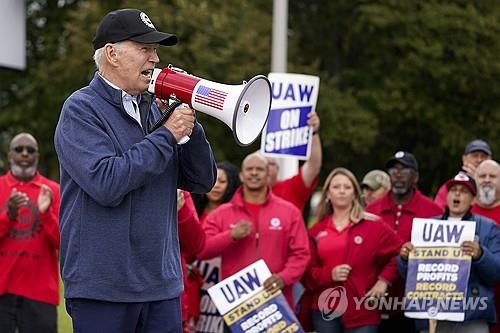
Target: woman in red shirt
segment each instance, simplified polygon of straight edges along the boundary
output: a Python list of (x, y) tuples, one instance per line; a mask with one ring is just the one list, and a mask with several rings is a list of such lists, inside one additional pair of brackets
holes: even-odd
[(392, 230), (377, 216), (365, 212), (361, 200), (361, 189), (354, 175), (346, 168), (336, 168), (328, 176), (323, 187), (320, 203), (317, 214), (317, 222), (308, 232), (314, 242), (313, 257), (303, 279), (306, 289), (312, 294), (311, 317), (313, 325), (317, 333), (350, 332), (376, 332), (380, 321), (380, 314), (373, 304), (378, 304), (378, 300), (385, 295), (388, 285), (398, 276), (396, 260), (402, 242)]

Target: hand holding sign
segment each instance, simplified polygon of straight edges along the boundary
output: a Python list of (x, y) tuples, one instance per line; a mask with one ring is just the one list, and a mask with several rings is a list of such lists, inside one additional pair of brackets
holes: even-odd
[(465, 255), (470, 255), (474, 261), (480, 258), (482, 254), (482, 250), (478, 242), (472, 241), (464, 241), (461, 245), (461, 249)]
[(264, 281), (264, 288), (271, 293), (277, 290), (284, 289), (285, 285), (283, 278), (276, 274), (274, 274)]
[(406, 242), (402, 247), (400, 251), (400, 257), (405, 260), (407, 261), (409, 256), (410, 252), (414, 250), (414, 247), (412, 243), (410, 242)]
[(320, 120), (316, 112), (312, 111), (307, 115), (308, 118), (307, 123), (312, 129), (312, 133), (316, 134), (319, 130), (320, 126)]

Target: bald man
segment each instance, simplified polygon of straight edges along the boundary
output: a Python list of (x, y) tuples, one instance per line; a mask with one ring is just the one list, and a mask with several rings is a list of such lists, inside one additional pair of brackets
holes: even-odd
[(30, 133), (20, 133), (11, 140), (7, 157), (11, 170), (0, 179), (0, 332), (14, 333), (18, 328), (19, 332), (57, 333), (57, 316), (56, 307), (59, 302), (58, 269), (59, 229), (58, 225), (59, 199), (59, 185), (38, 173), (39, 149), (36, 139)]
[[(475, 202), (472, 208), (474, 214), (486, 216), (493, 220), (500, 225), (500, 166), (498, 162), (494, 160), (486, 160), (481, 162), (477, 168), (475, 178), (478, 185), (478, 194)], [(500, 318), (500, 284), (497, 284), (495, 288), (495, 303), (497, 319)], [(498, 324), (490, 327), (490, 333), (500, 333), (500, 325)]]
[(267, 159), (261, 154), (257, 152), (249, 155), (244, 159), (239, 176), (242, 184), (232, 197), (231, 201), (219, 207), (208, 215), (204, 226), (207, 238), (205, 249), (200, 255), (200, 259), (209, 259), (221, 255), (221, 278), (224, 279), (260, 259), (264, 259), (272, 274), (270, 278), (264, 282), (264, 286), (270, 291), (278, 289), (282, 290), (290, 305), (293, 305), (292, 288), (293, 284), (299, 281), (306, 267), (310, 257), (307, 232), (300, 211), (291, 203), (273, 194), (269, 189), (269, 168)]

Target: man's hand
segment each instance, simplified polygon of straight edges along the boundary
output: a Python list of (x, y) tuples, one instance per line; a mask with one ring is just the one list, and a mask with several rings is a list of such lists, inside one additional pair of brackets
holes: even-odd
[(320, 125), (320, 120), (316, 112), (311, 112), (306, 116), (308, 117), (307, 124), (312, 127), (312, 131), (313, 133), (317, 133), (319, 131)]
[(41, 213), (43, 213), (48, 209), (52, 202), (52, 192), (48, 186), (43, 184), (41, 187), (38, 198), (38, 208)]
[(271, 293), (278, 290), (282, 290), (285, 286), (285, 284), (283, 278), (276, 274), (272, 274), (269, 278), (265, 280), (263, 285), (266, 290)]
[(185, 199), (184, 194), (182, 190), (177, 189), (177, 211), (179, 212), (181, 210), (185, 203)]
[(474, 164), (470, 163), (464, 163), (462, 167), (462, 168), (467, 174), (473, 178), (475, 178), (476, 170), (476, 166)]
[(400, 250), (400, 257), (405, 260), (407, 261), (409, 256), (410, 252), (414, 250), (414, 247), (412, 243), (410, 242), (406, 242), (402, 247)]
[(379, 299), (386, 295), (387, 290), (388, 286), (387, 282), (384, 281), (379, 279), (375, 284), (365, 295), (366, 297), (371, 298), (375, 298)]
[(178, 141), (185, 136), (190, 136), (194, 127), (195, 116), (194, 110), (183, 104), (175, 109), (169, 119), (165, 122), (164, 126), (172, 133), (177, 141)]
[(16, 188), (13, 188), (7, 204), (8, 210), (8, 215), (11, 220), (13, 220), (17, 218), (19, 208), (27, 205), (29, 200), (28, 196), (24, 193), (22, 192), (18, 192)]
[(478, 242), (472, 241), (464, 241), (461, 246), (461, 249), (465, 255), (470, 255), (474, 261), (480, 258), (482, 254), (482, 250)]
[(331, 272), (332, 280), (341, 282), (342, 281), (346, 281), (352, 268), (352, 267), (346, 264), (340, 264), (342, 265), (335, 266), (332, 270)]
[(250, 235), (252, 227), (250, 222), (246, 220), (243, 220), (237, 224), (231, 231), (231, 237), (235, 240), (239, 240), (244, 238)]

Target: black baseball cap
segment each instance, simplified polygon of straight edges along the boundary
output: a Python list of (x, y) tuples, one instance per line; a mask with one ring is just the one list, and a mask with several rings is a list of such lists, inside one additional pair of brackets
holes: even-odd
[(108, 43), (113, 43), (128, 40), (149, 44), (150, 43), (156, 43), (168, 46), (175, 45), (178, 41), (177, 36), (168, 33), (157, 31), (155, 27), (147, 15), (143, 12), (137, 9), (121, 9), (112, 11), (105, 15), (99, 24), (96, 30), (96, 34), (92, 42), (95, 51)]
[(400, 163), (405, 166), (413, 169), (417, 171), (418, 171), (418, 163), (414, 155), (411, 153), (403, 151), (398, 151), (387, 161), (386, 165), (385, 165), (387, 170), (388, 169), (395, 165), (396, 163)]
[(491, 156), (492, 155), (492, 151), (488, 143), (480, 139), (476, 139), (468, 143), (465, 148), (464, 153), (464, 154), (468, 154), (473, 152), (476, 151), (481, 151)]

